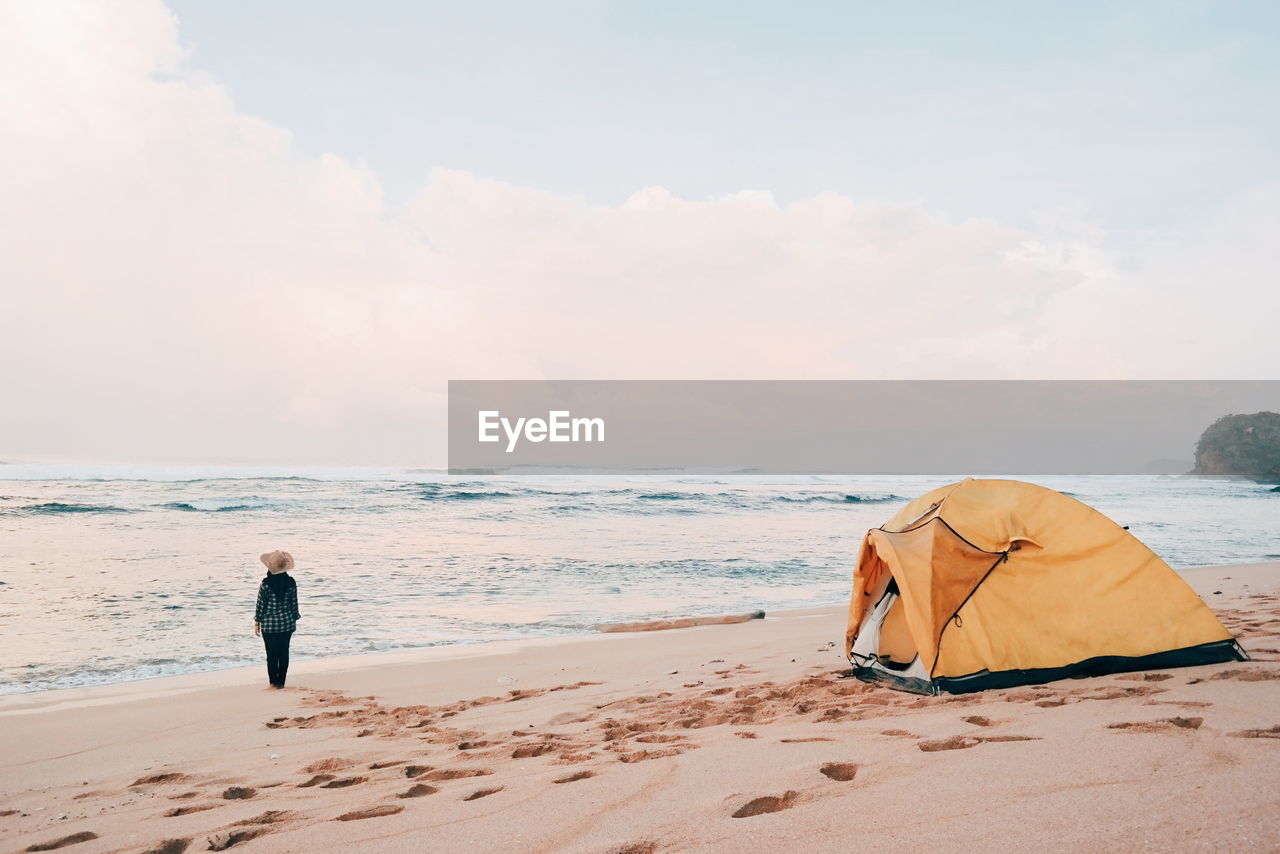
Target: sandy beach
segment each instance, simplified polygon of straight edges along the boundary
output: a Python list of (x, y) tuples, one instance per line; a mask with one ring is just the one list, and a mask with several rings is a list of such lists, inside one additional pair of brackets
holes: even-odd
[(1280, 850), (1280, 562), (1183, 570), (1254, 659), (1249, 662), (1110, 676), (959, 696), (918, 697), (842, 678), (843, 606), (772, 613), (765, 620), (658, 631), (437, 648), (433, 650), (297, 662), (285, 691), (269, 690), (260, 667), (0, 698), (0, 850), (93, 852), (251, 851), (255, 852), (398, 851), (615, 852), (841, 852), (890, 845), (901, 851), (1099, 851)]

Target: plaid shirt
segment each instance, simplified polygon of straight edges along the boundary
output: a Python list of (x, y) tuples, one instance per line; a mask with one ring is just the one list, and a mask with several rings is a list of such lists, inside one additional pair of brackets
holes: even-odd
[(260, 583), (255, 612), (255, 621), (261, 624), (261, 632), (266, 633), (292, 632), (296, 629), (296, 621), (301, 617), (298, 607), (296, 583), (288, 585), (283, 596), (283, 600), (272, 593), (265, 579)]

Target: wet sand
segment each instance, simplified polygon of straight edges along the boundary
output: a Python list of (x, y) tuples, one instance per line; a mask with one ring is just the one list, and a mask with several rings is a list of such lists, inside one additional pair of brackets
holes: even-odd
[(900, 851), (1094, 851), (1277, 850), (1280, 837), (1280, 563), (1190, 569), (1183, 573), (1241, 641), (1255, 661), (1076, 680), (961, 696), (918, 697), (842, 678), (843, 606), (781, 613), (734, 624), (484, 645), (295, 663), (285, 692), (266, 689), (263, 667), (0, 699), (0, 851), (155, 852), (230, 850), (251, 852), (398, 851), (608, 852), (842, 852), (886, 845)]

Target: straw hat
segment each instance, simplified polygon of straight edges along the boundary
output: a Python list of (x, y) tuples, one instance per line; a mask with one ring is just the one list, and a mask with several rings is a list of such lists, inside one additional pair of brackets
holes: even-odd
[(287, 552), (278, 550), (260, 555), (260, 560), (266, 567), (271, 574), (276, 574), (290, 570), (294, 565), (294, 561), (291, 555)]

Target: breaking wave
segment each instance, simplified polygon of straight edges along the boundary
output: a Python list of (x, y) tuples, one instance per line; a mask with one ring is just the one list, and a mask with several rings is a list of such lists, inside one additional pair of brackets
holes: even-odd
[(86, 504), (55, 502), (46, 502), (19, 508), (19, 512), (38, 515), (51, 514), (109, 513), (128, 513), (135, 512), (129, 509), (111, 505)]

